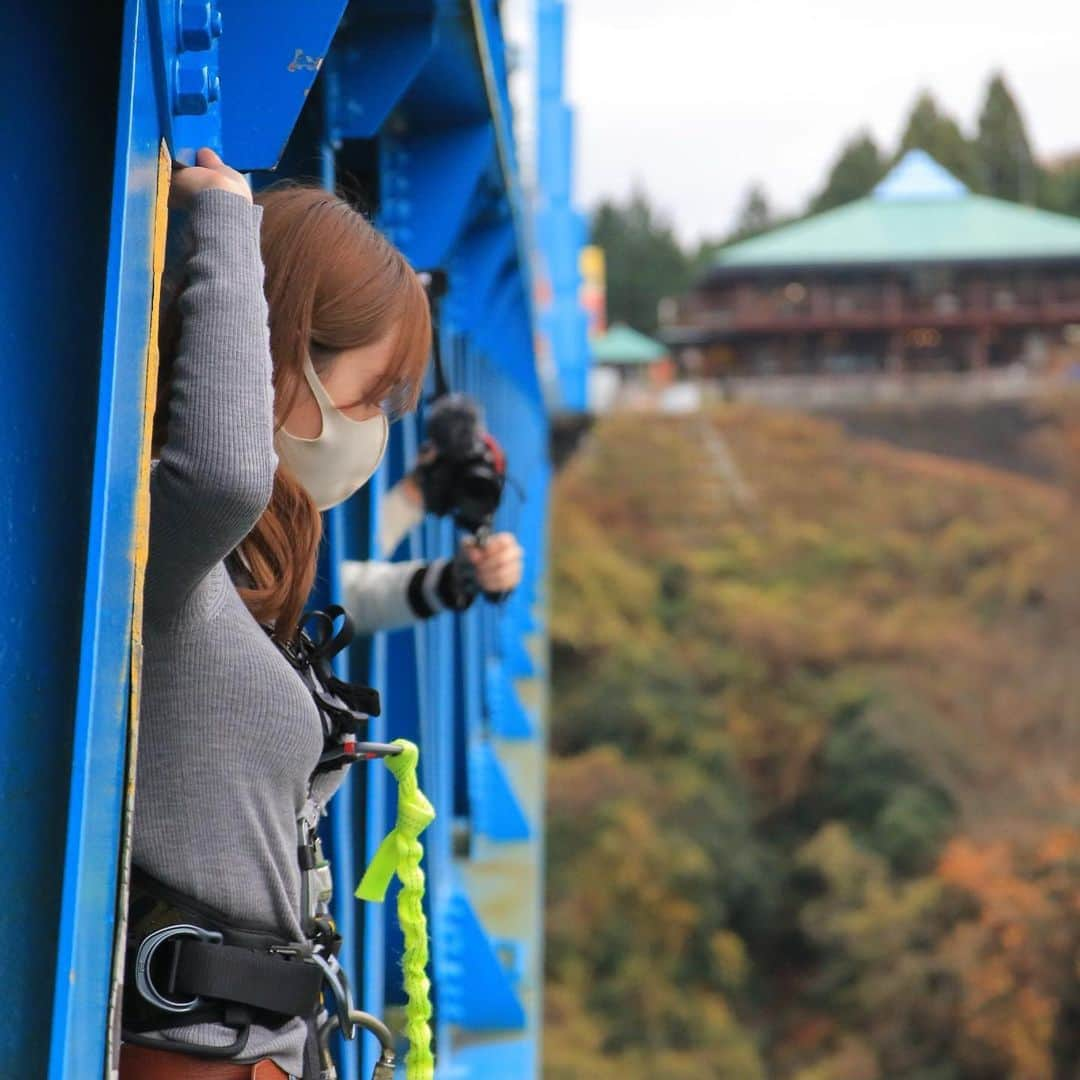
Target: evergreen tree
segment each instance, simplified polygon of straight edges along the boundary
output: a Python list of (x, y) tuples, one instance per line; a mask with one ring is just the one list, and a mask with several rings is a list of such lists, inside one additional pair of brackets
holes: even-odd
[(735, 219), (732, 231), (721, 238), (705, 238), (698, 243), (696, 250), (691, 253), (689, 263), (691, 280), (696, 279), (708, 271), (724, 248), (790, 222), (792, 218), (788, 215), (777, 214), (771, 207), (764, 186), (759, 182), (755, 182), (747, 190)]
[(977, 153), (974, 146), (965, 136), (956, 122), (940, 110), (930, 92), (923, 92), (916, 101), (910, 114), (897, 156), (901, 157), (911, 149), (922, 149), (959, 180), (974, 190), (980, 189)]
[(988, 194), (1001, 198), (1028, 204), (1035, 203), (1038, 187), (1037, 167), (1033, 157), (1023, 119), (1002, 75), (998, 73), (994, 75), (988, 86), (985, 101), (979, 117), (976, 144), (982, 186)]
[(764, 187), (756, 181), (747, 191), (742, 205), (737, 215), (731, 241), (746, 239), (764, 232), (771, 228), (775, 222)]
[(658, 322), (657, 310), (660, 299), (682, 294), (690, 283), (690, 262), (682, 249), (669, 221), (654, 210), (644, 192), (636, 189), (625, 206), (605, 199), (595, 210), (591, 225), (591, 242), (604, 249), (606, 257), (608, 319), (610, 323), (625, 322), (647, 335), (655, 332)]
[(854, 137), (844, 146), (832, 167), (824, 187), (811, 201), (809, 208), (811, 213), (818, 213), (866, 196), (883, 177), (886, 169), (886, 164), (877, 145), (869, 133), (863, 132)]
[(1046, 209), (1075, 216), (1080, 216), (1080, 157), (1058, 163), (1055, 167), (1045, 170), (1040, 170), (1038, 174), (1038, 205)]

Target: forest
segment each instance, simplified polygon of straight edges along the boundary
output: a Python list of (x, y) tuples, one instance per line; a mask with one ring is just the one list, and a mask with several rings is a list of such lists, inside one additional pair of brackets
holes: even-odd
[(556, 480), (551, 551), (552, 686), (549, 772), (545, 1080), (1077, 1080), (1080, 1076), (1080, 572), (1074, 540), (1080, 520), (1080, 409), (1067, 402), (1047, 407), (1036, 450), (1055, 464), (1056, 483), (851, 438), (828, 421), (734, 404), (687, 416), (618, 413), (599, 420)]

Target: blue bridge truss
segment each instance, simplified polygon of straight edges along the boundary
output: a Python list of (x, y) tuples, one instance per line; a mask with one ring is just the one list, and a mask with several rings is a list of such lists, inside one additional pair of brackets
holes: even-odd
[[(538, 14), (541, 67), (537, 216), (529, 218), (517, 160), (502, 21), (496, 0), (106, 0), (98, 4), (14, 0), (0, 16), (8, 57), (1, 76), (7, 131), (0, 185), (8, 208), (0, 217), (0, 328), (5, 348), (1, 418), (0, 661), (0, 802), (5, 812), (0, 933), (4, 970), (0, 1059), (24, 1077), (77, 1080), (110, 1075), (126, 820), (134, 778), (129, 760), (138, 714), (141, 582), (146, 540), (147, 409), (153, 399), (153, 329), (163, 236), (163, 181), (170, 158), (187, 161), (206, 144), (261, 183), (278, 175), (311, 178), (353, 193), (416, 267), (449, 274), (439, 331), (451, 383), (482, 401), (490, 427), (507, 451), (513, 479), (496, 525), (515, 531), (526, 550), (526, 580), (508, 602), (359, 643), (346, 660), (354, 677), (368, 676), (385, 694), (384, 719), (372, 738), (409, 737), (421, 746), (422, 783), (439, 814), (426, 839), (439, 1078), (527, 1080), (539, 1074), (542, 956), (543, 769), (546, 699), (545, 589), (549, 418), (552, 409), (582, 407), (584, 323), (576, 304), (576, 258), (583, 228), (569, 207), (570, 117), (561, 99), (562, 4), (542, 0)], [(384, 768), (354, 769), (333, 807), (328, 829), (338, 883), (337, 918), (348, 946), (344, 959), (365, 1009), (381, 1014), (402, 1000), (393, 905), (359, 904), (350, 891), (387, 826), (393, 797)], [(367, 491), (328, 514), (320, 588), (333, 597), (342, 559), (377, 557), (378, 500), (414, 456), (425, 426), (422, 412), (394, 426), (389, 460)], [(405, 542), (408, 558), (447, 554), (457, 542), (448, 523), (430, 519)], [(366, 1043), (337, 1047), (344, 1080), (370, 1075), (377, 1049)], [(550, 285), (539, 317), (534, 306), (536, 268)]]

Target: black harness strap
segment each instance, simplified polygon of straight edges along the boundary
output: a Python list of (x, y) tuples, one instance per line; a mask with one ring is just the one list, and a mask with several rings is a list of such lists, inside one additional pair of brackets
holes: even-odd
[[(305, 612), (300, 621), (300, 632), (291, 644), (277, 643), (279, 650), (303, 679), (319, 711), (324, 733), (324, 750), (314, 775), (337, 768), (363, 757), (355, 752), (356, 737), (365, 735), (369, 718), (381, 714), (380, 694), (374, 688), (341, 680), (333, 672), (332, 659), (350, 644), (355, 635), (354, 625), (347, 612), (339, 605), (332, 605), (323, 610)], [(334, 631), (339, 619), (340, 629)]]
[[(282, 1007), (306, 996), (309, 992), (311, 966), (296, 962), (293, 956), (275, 950), (296, 948), (296, 944), (266, 931), (238, 926), (217, 910), (162, 883), (139, 868), (133, 866), (129, 908), (129, 925), (123, 1018), (124, 1035), (186, 1026), (210, 1020), (244, 1028), (255, 1020), (267, 1027), (276, 1028), (296, 1014)], [(186, 971), (198, 953), (192, 946), (205, 944), (194, 937), (174, 936), (160, 946), (145, 974), (170, 1001), (184, 1001), (196, 997), (203, 999), (197, 1007), (181, 1013), (164, 1010), (145, 998), (138, 988), (140, 946), (154, 933), (179, 925), (196, 927), (222, 935), (220, 944), (205, 945), (206, 950), (234, 958), (240, 954), (259, 955), (275, 966), (259, 976), (280, 984), (281, 997), (264, 1003), (246, 990), (230, 1001), (217, 996), (209, 983), (200, 983), (201, 973), (193, 973), (189, 987)]]
[(183, 938), (178, 944), (173, 979), (164, 992), (179, 998), (194, 996), (224, 1000), (291, 1017), (312, 1014), (318, 1006), (323, 979), (322, 969), (286, 954)]

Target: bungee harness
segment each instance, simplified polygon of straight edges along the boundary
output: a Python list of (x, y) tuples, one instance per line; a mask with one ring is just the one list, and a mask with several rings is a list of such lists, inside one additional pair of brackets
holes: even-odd
[[(433, 1076), (426, 931), (422, 905), (424, 883), (418, 834), (435, 816), (416, 780), (417, 748), (403, 740), (388, 744), (363, 741), (370, 717), (380, 715), (379, 695), (373, 688), (337, 679), (331, 660), (351, 642), (354, 632), (348, 614), (337, 605), (304, 614), (295, 643), (275, 645), (301, 678), (316, 704), (323, 728), (323, 751), (308, 784), (308, 797), (297, 820), (297, 847), (301, 886), (300, 911), (304, 940), (299, 942), (256, 928), (241, 926), (221, 912), (158, 881), (137, 866), (132, 867), (123, 1016), (123, 1040), (210, 1058), (231, 1058), (243, 1054), (254, 1023), (275, 1030), (298, 1016), (308, 1024), (303, 1080), (337, 1080), (328, 1040), (335, 1029), (351, 1040), (359, 1027), (377, 1036), (382, 1050), (371, 1080), (392, 1080), (396, 1061), (393, 1035), (383, 1022), (355, 1007), (346, 974), (337, 958), (342, 944), (331, 915), (332, 877), (317, 831), (324, 809), (317, 790), (319, 778), (356, 761), (383, 758), (400, 781), (398, 825), (382, 844), (356, 895), (378, 891), (380, 900), (395, 870), (404, 882), (398, 908), (406, 943), (407, 1034), (411, 1045), (407, 1064), (409, 1080), (429, 1080)], [(233, 1042), (223, 1047), (194, 1046), (154, 1034), (209, 1021), (221, 1023), (236, 1033)], [(334, 1011), (328, 1011), (325, 988), (332, 990)]]

